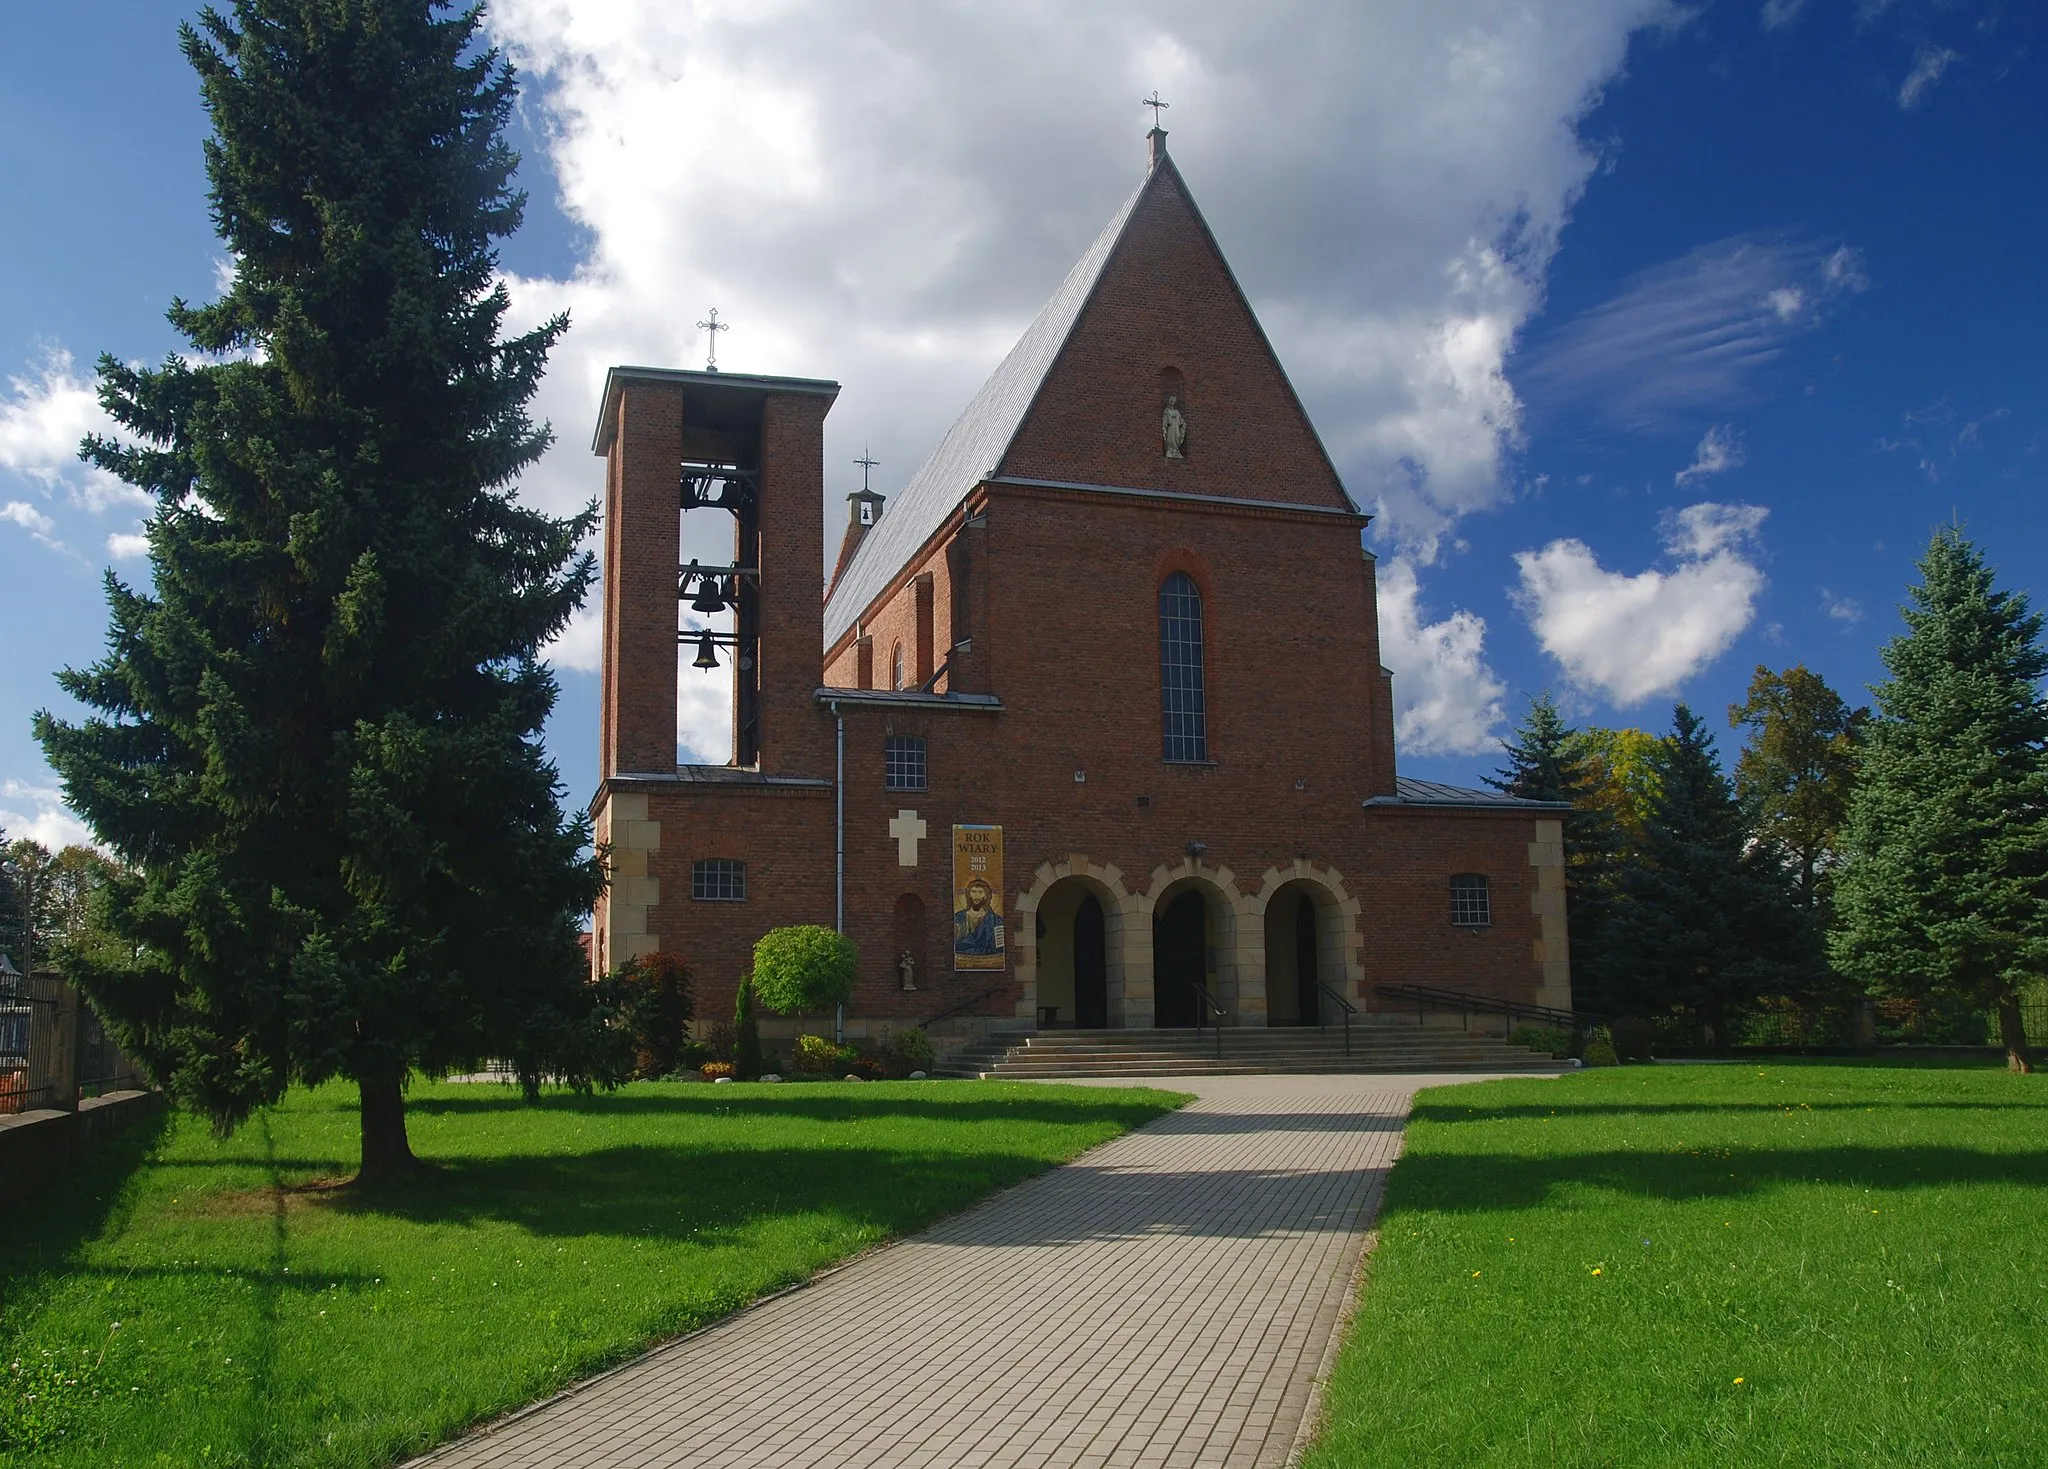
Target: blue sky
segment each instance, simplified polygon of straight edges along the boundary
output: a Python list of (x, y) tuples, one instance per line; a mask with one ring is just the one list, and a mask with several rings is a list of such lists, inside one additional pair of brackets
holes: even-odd
[[(1137, 177), (1145, 91), (1163, 89), (1174, 151), (1358, 497), (1376, 507), (1387, 661), (1397, 670), (1406, 772), (1470, 783), (1529, 692), (1549, 687), (1584, 721), (1664, 727), (1675, 696), (1720, 716), (1756, 665), (1804, 662), (1859, 699), (1931, 527), (1956, 514), (1989, 549), (2006, 583), (2039, 595), (2048, 584), (2040, 490), (2048, 432), (2048, 292), (2042, 289), (2048, 25), (2034, 6), (1890, 0), (1742, 0), (1681, 9), (1655, 0), (1586, 0), (1531, 16), (1506, 0), (1348, 6), (1192, 4), (1167, 23), (1146, 7), (753, 6), (676, 8), (644, 0), (574, 8), (505, 0), (492, 21), (529, 76), (519, 130), (531, 216), (503, 256), (524, 318), (567, 305), (577, 320), (541, 400), (562, 439), (530, 484), (537, 502), (567, 510), (599, 486), (586, 438), (606, 362), (697, 362), (696, 319), (716, 301), (737, 327), (720, 348), (727, 367), (838, 377), (846, 386), (827, 439), (835, 508), (864, 442), (883, 460), (876, 488), (899, 486)], [(212, 293), (222, 254), (206, 219), (196, 87), (174, 44), (179, 4), (23, 10), (0, 57), (0, 176), (10, 196), (0, 255), (0, 547), (10, 635), (0, 641), (0, 824), (59, 841), (74, 833), (27, 727), (32, 709), (64, 706), (52, 670), (94, 658), (104, 637), (103, 568), (146, 577), (130, 541), (143, 510), (69, 459), (66, 447), (93, 419), (83, 380), (96, 353), (153, 360), (178, 346), (161, 315), (170, 296)], [(558, 650), (564, 694), (549, 740), (576, 803), (595, 778), (596, 683), (587, 624)], [(719, 692), (697, 684), (678, 717), (683, 745), (713, 756)]]

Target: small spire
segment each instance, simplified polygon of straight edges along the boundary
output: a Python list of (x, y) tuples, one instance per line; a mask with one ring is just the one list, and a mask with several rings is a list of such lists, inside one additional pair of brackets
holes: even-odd
[(1154, 125), (1147, 135), (1149, 150), (1149, 167), (1156, 168), (1165, 157), (1167, 132), (1160, 124), (1162, 110), (1171, 105), (1160, 98), (1156, 88), (1150, 96), (1141, 100), (1141, 105), (1151, 107), (1154, 111)]

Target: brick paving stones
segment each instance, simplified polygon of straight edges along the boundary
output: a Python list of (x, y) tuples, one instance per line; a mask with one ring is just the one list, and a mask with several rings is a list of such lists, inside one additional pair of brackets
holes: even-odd
[(1197, 1102), (937, 1225), (443, 1449), (419, 1465), (644, 1469), (660, 1466), (960, 1466), (964, 1469), (1176, 1469), (1180, 1466), (1281, 1466), (1289, 1460), (1334, 1338), (1415, 1088), (1476, 1078), (1379, 1076), (1174, 1077), (1167, 1085), (1198, 1093)]

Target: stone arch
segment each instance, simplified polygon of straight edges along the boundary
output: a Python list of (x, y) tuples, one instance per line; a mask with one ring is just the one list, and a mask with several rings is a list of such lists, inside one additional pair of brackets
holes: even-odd
[[(1054, 886), (1072, 881), (1094, 893), (1103, 910), (1107, 972), (1109, 1023), (1114, 1028), (1151, 1025), (1149, 908), (1141, 925), (1131, 921), (1139, 900), (1128, 888), (1118, 867), (1072, 853), (1059, 861), (1043, 863), (1034, 871), (1032, 885), (1016, 896), (1009, 928), (1016, 973), (1021, 989), (1018, 1016), (1037, 1021), (1040, 1001), (1038, 989), (1040, 952), (1037, 925), (1041, 907)], [(1143, 945), (1136, 958), (1142, 962), (1143, 985), (1133, 985), (1133, 934), (1142, 929)], [(1133, 1001), (1141, 1000), (1142, 1019), (1132, 1018)]]
[(1323, 867), (1300, 857), (1290, 863), (1271, 867), (1262, 876), (1258, 891), (1247, 898), (1248, 907), (1257, 915), (1257, 921), (1243, 926), (1248, 942), (1240, 948), (1241, 972), (1257, 976), (1262, 1019), (1264, 1014), (1267, 965), (1265, 916), (1269, 907), (1283, 891), (1306, 891), (1317, 907), (1318, 970), (1353, 1004), (1363, 1008), (1364, 964), (1359, 920), (1361, 906), (1335, 867)]

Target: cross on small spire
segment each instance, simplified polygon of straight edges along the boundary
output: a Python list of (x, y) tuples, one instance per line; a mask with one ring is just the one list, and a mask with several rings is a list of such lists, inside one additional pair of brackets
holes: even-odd
[(1141, 104), (1152, 108), (1155, 115), (1154, 124), (1155, 130), (1161, 126), (1161, 111), (1171, 105), (1161, 99), (1156, 88), (1150, 96), (1141, 100)]
[(869, 473), (873, 467), (878, 467), (879, 461), (872, 460), (868, 447), (864, 445), (863, 456), (852, 462), (863, 468), (863, 493), (870, 493), (869, 478)]
[(707, 354), (707, 371), (717, 372), (716, 359), (717, 333), (730, 330), (730, 324), (718, 321), (718, 308), (714, 307), (709, 310), (708, 320), (701, 320), (696, 324), (698, 328), (707, 332), (708, 339)]

